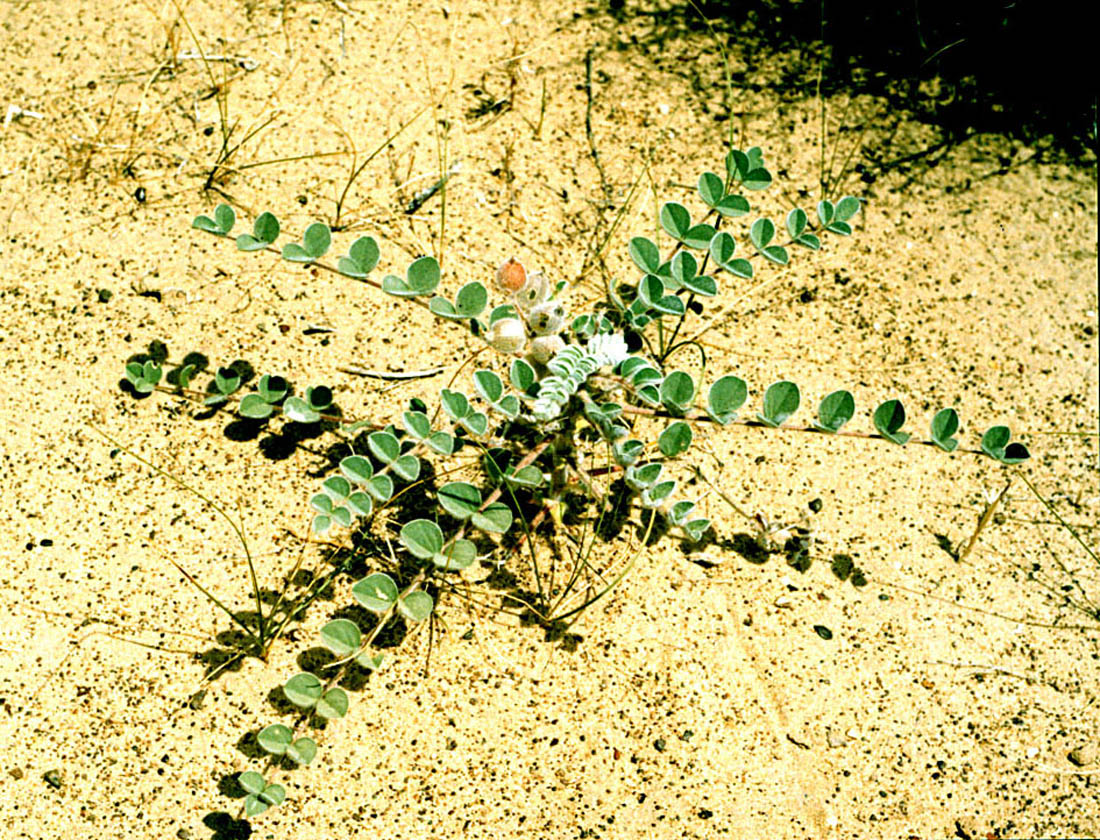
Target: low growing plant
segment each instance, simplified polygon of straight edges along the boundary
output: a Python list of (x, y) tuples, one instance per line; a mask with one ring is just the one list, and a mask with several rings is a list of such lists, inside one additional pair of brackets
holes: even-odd
[[(372, 556), (373, 570), (350, 588), (355, 602), (375, 618), (370, 623), (337, 617), (322, 628), (320, 641), (334, 656), (326, 666), (288, 676), (281, 691), (297, 711), (259, 730), (258, 745), (271, 757), (265, 768), (241, 774), (245, 815), (255, 816), (285, 800), (285, 789), (271, 778), (280, 766), (311, 763), (317, 752), (316, 726), (346, 715), (350, 698), (340, 683), (352, 672), (380, 668), (379, 635), (394, 622), (416, 624), (430, 618), (439, 597), (458, 590), (462, 572), (480, 561), (507, 565), (519, 583), (504, 604), (559, 632), (626, 576), (638, 553), (611, 574), (591, 563), (593, 545), (631, 523), (642, 533), (642, 544), (665, 534), (696, 544), (712, 538), (712, 524), (687, 493), (677, 462), (689, 464), (696, 431), (702, 424), (789, 427), (804, 399), (794, 381), (768, 384), (755, 411), (746, 411), (750, 386), (735, 374), (710, 375), (704, 346), (687, 329), (730, 282), (753, 280), (759, 267), (788, 264), (794, 253), (820, 250), (824, 237), (848, 237), (861, 203), (851, 196), (791, 210), (780, 224), (754, 212), (749, 199), (773, 181), (759, 148), (728, 151), (723, 173), (706, 172), (697, 179), (702, 216), (673, 201), (660, 207), (661, 242), (639, 235), (628, 242), (635, 275), (627, 282), (607, 282), (603, 299), (588, 311), (571, 308), (566, 288), (509, 258), (489, 284), (474, 280), (444, 295), (440, 265), (433, 256), (418, 257), (401, 272), (376, 278), (381, 248), (371, 236), (360, 237), (333, 263), (323, 262), (333, 246), (330, 228), (317, 222), (280, 247), (281, 225), (272, 213), (264, 212), (235, 241), (239, 250), (274, 253), (289, 262), (337, 273), (423, 308), (483, 346), (474, 357), (491, 359), (439, 392), (437, 404), (414, 399), (405, 410), (377, 420), (349, 419), (333, 408), (331, 389), (315, 386), (298, 395), (283, 376), (264, 374), (247, 393), (241, 371), (220, 368), (202, 393), (191, 388), (197, 366), (182, 364), (164, 382), (162, 365), (155, 360), (129, 362), (125, 377), (137, 395), (162, 390), (199, 400), (215, 411), (232, 404), (239, 416), (254, 424), (295, 423), (330, 430), (344, 438), (346, 453), (310, 498), (313, 533), (329, 542), (390, 535), (392, 519), (405, 562)], [(807, 433), (879, 438), (895, 446), (929, 445), (944, 451), (981, 453), (1003, 464), (1016, 464), (1029, 456), (1002, 425), (985, 431), (976, 450), (959, 447), (960, 416), (949, 406), (934, 413), (926, 440), (914, 439), (901, 401), (888, 399), (870, 412), (871, 431), (848, 431), (857, 414), (854, 396), (838, 389), (820, 400)], [(278, 634), (350, 563), (333, 565), (295, 605), (284, 601), (257, 619), (252, 650), (263, 657)], [(228, 239), (237, 222), (231, 206), (194, 219), (194, 229)], [(432, 507), (422, 515), (405, 515), (405, 495), (411, 488)]]

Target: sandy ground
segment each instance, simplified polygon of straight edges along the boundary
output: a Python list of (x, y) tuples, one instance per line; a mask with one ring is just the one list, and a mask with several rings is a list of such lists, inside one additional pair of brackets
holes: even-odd
[[(721, 537), (704, 568), (669, 541), (648, 549), (616, 593), (583, 615), (574, 646), (450, 600), (434, 633), (410, 633), (385, 670), (354, 693), (350, 715), (326, 730), (314, 765), (284, 776), (289, 802), (252, 822), (253, 837), (560, 838), (891, 838), (1099, 836), (1097, 685), (1100, 622), (1072, 604), (1100, 598), (1096, 564), (1017, 477), (997, 518), (962, 562), (940, 546), (964, 542), (1007, 472), (984, 458), (735, 426), (703, 435), (701, 464), (740, 506), (793, 522), (819, 497), (812, 567), (799, 573), (778, 554), (754, 564), (728, 547), (749, 530), (713, 493), (704, 503)], [(270, 698), (347, 596), (348, 578), (271, 652), (203, 683), (229, 622), (173, 567), (176, 562), (236, 610), (250, 606), (239, 545), (221, 517), (103, 440), (99, 427), (240, 516), (267, 588), (300, 560), (316, 567), (321, 551), (300, 542), (326, 441), (311, 441), (274, 459), (258, 440), (230, 440), (226, 415), (203, 419), (168, 395), (137, 402), (118, 388), (124, 361), (159, 339), (177, 361), (190, 351), (333, 387), (349, 414), (386, 417), (411, 396), (434, 397), (438, 379), (387, 389), (336, 368), (419, 369), (461, 362), (468, 346), (423, 314), (335, 276), (315, 276), (189, 230), (190, 219), (223, 198), (202, 188), (220, 148), (218, 97), (173, 4), (5, 2), (0, 14), (0, 233), (0, 482), (6, 514), (0, 522), (0, 835), (6, 838), (246, 837), (225, 780), (250, 766), (245, 735), (280, 717)], [(446, 289), (480, 278), (511, 254), (594, 297), (600, 283), (589, 259), (646, 163), (651, 172), (611, 240), (606, 265), (626, 276), (625, 240), (653, 229), (655, 208), (721, 162), (726, 115), (714, 42), (647, 14), (617, 21), (580, 3), (349, 3), (188, 3), (184, 16), (212, 63), (241, 143), (217, 181), (244, 218), (271, 208), (293, 234), (317, 217), (332, 223), (349, 170), (412, 121), (347, 190), (337, 248), (364, 232), (380, 238), (387, 272), (420, 253), (443, 254)], [(1030, 152), (1000, 138), (976, 138), (927, 165), (895, 169), (847, 187), (868, 202), (855, 234), (768, 276), (776, 282), (729, 305), (730, 318), (709, 336), (712, 369), (738, 372), (754, 390), (790, 376), (810, 399), (847, 386), (863, 408), (899, 395), (922, 430), (938, 406), (957, 406), (968, 446), (990, 424), (1007, 422), (1036, 456), (1020, 470), (1093, 547), (1097, 528), (1097, 206), (1092, 172), (1026, 162)], [(817, 197), (820, 113), (806, 56), (755, 53), (750, 31), (733, 49), (734, 121), (746, 144), (762, 145), (788, 194), (809, 206)], [(843, 123), (834, 172), (858, 138), (887, 161), (918, 150), (936, 135), (871, 99), (827, 101), (831, 137)], [(404, 205), (439, 174), (461, 160), (446, 196), (407, 216)], [(851, 554), (870, 582), (858, 589), (829, 572), (835, 554)], [(587, 50), (592, 49), (591, 125), (607, 184), (594, 164), (585, 128)], [(762, 207), (778, 217), (784, 195), (773, 187)], [(792, 71), (805, 85), (778, 93)]]

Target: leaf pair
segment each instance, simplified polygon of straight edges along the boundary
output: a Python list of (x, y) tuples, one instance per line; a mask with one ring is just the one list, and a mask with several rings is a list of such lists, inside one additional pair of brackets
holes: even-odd
[(265, 374), (260, 379), (257, 392), (247, 395), (241, 399), (238, 410), (242, 416), (250, 419), (261, 420), (266, 419), (271, 416), (277, 404), (286, 397), (289, 392), (289, 384), (286, 379), (281, 376), (273, 376)]

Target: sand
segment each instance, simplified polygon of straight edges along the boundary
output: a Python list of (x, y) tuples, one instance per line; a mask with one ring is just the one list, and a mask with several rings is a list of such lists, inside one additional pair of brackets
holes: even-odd
[[(631, 277), (625, 242), (653, 230), (660, 200), (687, 201), (699, 172), (720, 167), (728, 128), (720, 59), (709, 36), (646, 14), (615, 19), (584, 4), (188, 3), (184, 27), (173, 4), (5, 3), (0, 18), (0, 280), (0, 485), (7, 514), (0, 522), (0, 835), (6, 838), (243, 838), (232, 774), (257, 766), (248, 735), (283, 718), (277, 687), (307, 662), (319, 628), (350, 603), (348, 575), (261, 661), (250, 658), (207, 679), (234, 626), (183, 577), (176, 563), (235, 611), (250, 609), (248, 577), (234, 532), (203, 501), (114, 448), (101, 430), (224, 507), (244, 527), (263, 588), (277, 588), (296, 563), (323, 569), (324, 548), (300, 540), (332, 437), (283, 446), (268, 436), (239, 440), (228, 414), (207, 415), (164, 393), (138, 401), (118, 387), (125, 361), (161, 340), (174, 362), (193, 352), (332, 388), (348, 416), (388, 418), (414, 395), (434, 400), (445, 378), (385, 383), (339, 372), (340, 367), (454, 372), (474, 345), (422, 312), (340, 277), (296, 268), (190, 230), (190, 219), (229, 199), (243, 220), (272, 209), (292, 236), (317, 218), (333, 224), (349, 173), (409, 122), (346, 190), (334, 254), (364, 233), (379, 239), (385, 273), (426, 252), (444, 257), (444, 289), (483, 279), (510, 255), (573, 285), (573, 301), (594, 300), (603, 285), (595, 256), (636, 181), (640, 185), (602, 252), (612, 275)], [(250, 821), (254, 838), (893, 838), (1098, 836), (1097, 762), (1071, 762), (1096, 750), (1100, 620), (1073, 605), (1100, 599), (1095, 562), (1027, 488), (1025, 477), (1094, 548), (1097, 522), (1097, 206), (1094, 170), (1029, 159), (1033, 151), (1003, 137), (981, 137), (843, 186), (866, 201), (854, 235), (765, 272), (766, 289), (727, 279), (723, 324), (707, 335), (708, 370), (742, 375), (756, 400), (770, 381), (793, 378), (811, 405), (836, 387), (854, 392), (865, 430), (869, 406), (900, 396), (918, 434), (941, 405), (958, 407), (967, 448), (991, 425), (1005, 422), (1035, 455), (1017, 471), (971, 455), (739, 426), (699, 431), (698, 463), (738, 506), (783, 524), (812, 521), (812, 565), (799, 572), (778, 552), (757, 563), (739, 553), (753, 529), (713, 492), (702, 503), (719, 536), (702, 563), (672, 539), (644, 549), (623, 584), (581, 616), (568, 643), (452, 596), (440, 605), (440, 621), (408, 633), (384, 669), (353, 691), (350, 713), (317, 736), (322, 749), (311, 767), (282, 775), (288, 802)], [(748, 33), (731, 46), (737, 141), (763, 147), (779, 182), (759, 199), (772, 217), (818, 199), (821, 104), (814, 94), (814, 52), (765, 54)], [(934, 144), (937, 132), (869, 97), (826, 99), (833, 175), (858, 143), (885, 162)], [(999, 511), (964, 559), (944, 550), (967, 542), (987, 502), (1014, 475)], [(406, 215), (407, 203), (458, 161), (446, 192)], [(830, 572), (835, 555), (850, 555), (868, 578), (859, 588)], [(236, 151), (218, 170), (222, 100)], [(629, 554), (627, 535), (595, 553), (610, 568)], [(209, 56), (218, 96), (193, 38)]]

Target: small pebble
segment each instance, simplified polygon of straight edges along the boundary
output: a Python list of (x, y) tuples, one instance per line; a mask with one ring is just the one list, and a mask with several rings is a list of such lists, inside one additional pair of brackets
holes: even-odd
[(774, 605), (779, 608), (792, 608), (791, 599), (785, 595), (781, 595), (775, 600)]
[(187, 828), (181, 828), (177, 831), (176, 835), (179, 840), (191, 840), (192, 834)]
[(102, 288), (97, 291), (97, 298), (100, 303), (107, 303), (113, 297), (113, 293), (110, 289)]
[(817, 513), (821, 511), (823, 507), (823, 503), (820, 498), (816, 498), (809, 502), (809, 508), (813, 513)]
[(666, 741), (662, 738), (657, 738), (654, 743), (654, 748), (659, 752), (664, 752), (666, 748)]
[(22, 779), (24, 774), (21, 768), (16, 767), (12, 768), (8, 771), (12, 779), (18, 780)]
[(823, 640), (830, 640), (834, 637), (832, 631), (827, 627), (823, 625), (814, 625), (813, 629)]
[(1035, 758), (1039, 754), (1039, 750), (1037, 747), (1033, 746), (1027, 749), (1026, 754), (1027, 758), (1030, 759)]
[(844, 747), (850, 739), (843, 733), (839, 732), (835, 732), (831, 729), (827, 729), (827, 742), (829, 747), (834, 748)]
[(60, 773), (58, 770), (54, 769), (55, 770), (50, 770), (43, 774), (43, 778), (53, 789), (60, 789), (63, 785)]
[(1082, 767), (1093, 763), (1097, 760), (1098, 754), (1097, 744), (1094, 742), (1079, 746), (1068, 753), (1068, 759), (1077, 766)]

